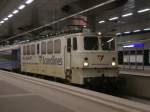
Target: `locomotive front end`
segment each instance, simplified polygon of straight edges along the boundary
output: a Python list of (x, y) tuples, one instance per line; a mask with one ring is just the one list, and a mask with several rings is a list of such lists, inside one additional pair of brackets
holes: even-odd
[[(92, 35), (84, 36), (83, 38), (79, 38), (79, 45), (80, 51), (77, 52), (72, 55), (72, 70), (74, 74), (74, 76), (72, 73), (72, 77), (76, 80), (73, 81), (78, 81), (80, 82), (75, 82), (80, 84), (91, 83), (97, 85), (99, 85), (96, 83), (100, 83), (104, 82), (109, 81), (109, 83), (117, 80), (118, 76), (118, 71), (119, 73), (117, 58), (117, 53), (115, 49), (115, 38), (109, 37), (100, 37)], [(81, 80), (78, 80), (76, 79), (80, 79)], [(78, 78), (77, 77), (78, 75)]]

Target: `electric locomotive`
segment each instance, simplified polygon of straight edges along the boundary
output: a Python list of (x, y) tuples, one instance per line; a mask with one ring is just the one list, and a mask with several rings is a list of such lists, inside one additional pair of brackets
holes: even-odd
[(72, 33), (61, 35), (55, 36), (51, 36), (48, 38), (36, 41), (26, 43), (21, 45), (21, 71), (31, 73), (44, 75), (58, 78), (67, 80), (71, 83), (83, 85), (87, 83), (100, 83), (104, 81), (107, 81), (112, 82), (118, 79), (118, 73), (119, 71), (117, 59), (117, 54), (115, 40), (116, 39), (111, 36), (100, 36), (94, 33), (88, 32), (82, 32), (78, 33)]

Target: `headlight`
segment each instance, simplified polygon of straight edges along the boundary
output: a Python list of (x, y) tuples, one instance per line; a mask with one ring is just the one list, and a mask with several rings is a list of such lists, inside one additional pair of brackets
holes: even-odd
[(86, 67), (90, 64), (88, 62), (84, 62), (83, 65), (85, 67)]
[(112, 62), (112, 66), (116, 66), (116, 62)]

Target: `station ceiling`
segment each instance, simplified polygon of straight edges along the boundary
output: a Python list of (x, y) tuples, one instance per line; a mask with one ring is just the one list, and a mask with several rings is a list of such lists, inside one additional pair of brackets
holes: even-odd
[[(86, 9), (90, 7), (104, 2), (109, 1), (110, 0), (35, 0), (30, 4), (26, 4), (24, 3), (28, 0), (1, 0), (0, 3), (0, 41), (23, 32), (33, 29), (51, 22), (61, 18), (80, 11)], [(145, 12), (141, 13), (137, 12), (141, 10), (150, 8), (150, 1), (148, 0), (116, 0), (116, 1), (110, 4), (100, 8), (98, 8), (85, 14), (89, 19), (90, 17), (90, 22), (89, 26), (97, 32), (101, 32), (105, 34), (114, 34), (134, 31), (139, 29), (142, 30), (150, 27), (150, 12), (149, 10)], [(22, 5), (23, 4), (27, 5), (26, 6), (26, 7), (15, 14), (13, 14), (14, 16), (9, 18), (7, 17)], [(66, 25), (65, 22), (61, 23), (57, 26), (57, 30), (61, 29)], [(126, 14), (131, 14), (131, 16), (124, 17), (122, 16)], [(110, 19), (114, 18), (117, 17), (117, 19), (111, 21)], [(52, 26), (47, 29), (53, 30)], [(2, 24), (1, 21), (5, 21)], [(125, 41), (127, 40), (123, 40), (121, 41)], [(8, 18), (8, 20), (5, 19)], [(149, 37), (144, 37), (147, 38)]]

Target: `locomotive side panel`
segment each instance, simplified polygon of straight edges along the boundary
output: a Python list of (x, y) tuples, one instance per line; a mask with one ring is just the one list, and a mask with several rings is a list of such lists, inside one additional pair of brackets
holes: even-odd
[(24, 72), (35, 73), (39, 74), (40, 72), (39, 62), (39, 58), (37, 54), (37, 43), (36, 43), (32, 42), (34, 43), (24, 44), (21, 46), (21, 71)]
[[(65, 41), (63, 37), (62, 38), (58, 38), (52, 39), (47, 40), (47, 49), (48, 47), (47, 51), (48, 51), (46, 56), (43, 57), (42, 67), (44, 67), (45, 64), (45, 68), (42, 68), (46, 71), (46, 75), (57, 77), (65, 79), (63, 78), (65, 78), (64, 69), (64, 50), (65, 44), (64, 40)], [(51, 48), (52, 46), (53, 48), (53, 49)]]
[[(22, 56), (22, 60), (21, 71), (26, 72), (40, 74), (44, 75), (57, 77), (64, 78), (65, 78), (64, 71), (64, 57), (63, 59), (64, 53), (64, 39), (62, 38), (56, 38), (54, 39), (49, 39), (33, 43), (23, 45), (21, 49), (22, 49), (22, 53), (21, 51)], [(35, 45), (35, 46), (32, 50), (32, 46)]]

